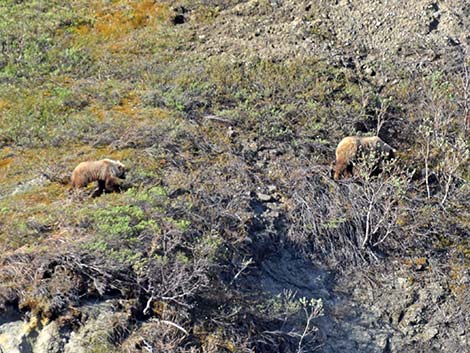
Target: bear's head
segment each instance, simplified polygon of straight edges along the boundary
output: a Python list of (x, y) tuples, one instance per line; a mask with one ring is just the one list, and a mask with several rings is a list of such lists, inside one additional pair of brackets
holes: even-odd
[(387, 160), (391, 160), (396, 158), (397, 150), (393, 148), (392, 147), (387, 145), (383, 153), (383, 157)]
[(116, 177), (120, 178), (121, 179), (125, 179), (126, 177), (126, 173), (128, 170), (128, 169), (124, 164), (119, 161), (114, 161), (113, 171)]

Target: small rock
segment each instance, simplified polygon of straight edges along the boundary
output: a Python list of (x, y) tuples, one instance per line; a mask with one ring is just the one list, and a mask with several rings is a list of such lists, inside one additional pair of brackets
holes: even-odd
[(278, 204), (280, 203), (274, 202), (267, 202), (266, 205), (270, 210), (276, 211), (280, 209), (282, 207)]
[(461, 323), (457, 326), (456, 333), (459, 336), (464, 336), (466, 331), (465, 328), (465, 324)]
[(270, 195), (258, 192), (257, 195), (258, 199), (264, 202), (267, 202), (272, 200), (272, 196)]
[(278, 218), (280, 215), (281, 214), (277, 211), (271, 211), (268, 215), (269, 217), (274, 218)]
[(400, 277), (396, 279), (396, 280), (398, 287), (404, 289), (412, 287), (412, 283), (409, 278), (401, 277)]
[(28, 324), (22, 321), (14, 321), (0, 326), (0, 352), (17, 353), (31, 351), (30, 343), (28, 341)]
[(265, 168), (265, 162), (261, 160), (260, 160), (255, 163), (256, 167), (261, 169)]
[(429, 341), (435, 337), (439, 332), (437, 328), (435, 327), (432, 327), (425, 329), (426, 330), (422, 333), (422, 337), (424, 341)]
[(380, 334), (375, 337), (375, 343), (379, 349), (380, 349), (384, 352), (386, 351), (387, 347), (389, 344), (389, 335), (387, 334)]
[(421, 304), (417, 304), (411, 305), (406, 312), (402, 321), (402, 325), (406, 327), (407, 326), (414, 326), (423, 322), (424, 318), (423, 317), (424, 308)]
[(376, 74), (374, 70), (372, 68), (368, 67), (366, 67), (364, 71), (365, 73), (366, 74), (370, 76), (374, 76)]
[(431, 294), (431, 299), (433, 303), (438, 303), (442, 301), (445, 297), (446, 292), (444, 288), (441, 285), (437, 284), (429, 288), (431, 289), (430, 296)]
[(59, 329), (58, 323), (54, 321), (44, 326), (43, 330), (40, 330), (33, 348), (33, 352), (38, 353), (61, 353), (63, 339), (60, 338)]

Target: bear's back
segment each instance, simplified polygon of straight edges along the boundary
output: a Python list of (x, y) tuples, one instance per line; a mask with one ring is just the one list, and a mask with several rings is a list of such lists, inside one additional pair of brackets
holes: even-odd
[(338, 145), (336, 149), (336, 157), (339, 158), (347, 158), (351, 157), (356, 153), (359, 146), (359, 137), (355, 136), (350, 136), (343, 138)]

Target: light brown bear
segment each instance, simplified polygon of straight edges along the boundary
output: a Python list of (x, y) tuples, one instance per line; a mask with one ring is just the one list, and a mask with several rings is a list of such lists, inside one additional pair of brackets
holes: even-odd
[(334, 179), (337, 180), (344, 174), (353, 176), (353, 168), (354, 160), (362, 154), (374, 152), (377, 157), (376, 171), (378, 169), (378, 165), (382, 160), (394, 158), (396, 150), (382, 140), (377, 136), (368, 137), (350, 136), (341, 140), (336, 149), (336, 161), (334, 175)]
[(92, 196), (99, 196), (105, 191), (112, 192), (120, 189), (120, 179), (125, 179), (127, 170), (127, 167), (119, 161), (108, 159), (102, 159), (104, 160), (92, 161), (88, 161), (78, 164), (72, 173), (71, 180), (72, 188), (78, 188), (87, 186), (91, 182), (98, 181), (98, 187), (94, 192)]

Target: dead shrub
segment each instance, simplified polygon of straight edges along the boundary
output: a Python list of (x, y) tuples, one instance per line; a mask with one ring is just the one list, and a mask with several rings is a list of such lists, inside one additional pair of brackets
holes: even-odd
[(358, 167), (360, 171), (359, 179), (338, 183), (334, 182), (326, 173), (312, 167), (311, 177), (297, 173), (300, 177), (292, 180), (292, 208), (289, 215), (291, 226), (287, 237), (312, 257), (323, 260), (334, 265), (356, 265), (368, 263), (400, 247), (403, 234), (397, 220), (400, 213), (400, 205), (405, 200), (404, 196), (409, 184), (407, 176), (390, 167), (388, 173), (399, 173), (388, 176), (382, 175), (372, 178), (369, 173), (370, 168)]

